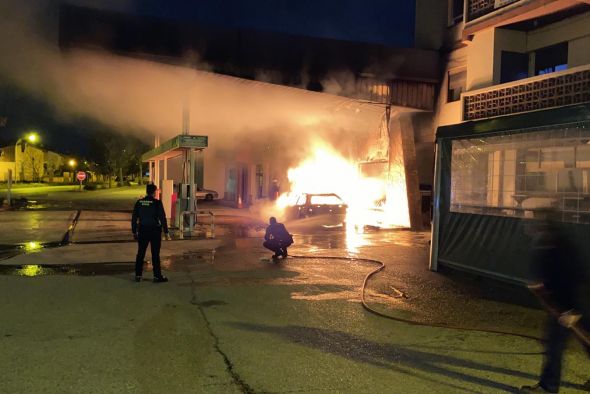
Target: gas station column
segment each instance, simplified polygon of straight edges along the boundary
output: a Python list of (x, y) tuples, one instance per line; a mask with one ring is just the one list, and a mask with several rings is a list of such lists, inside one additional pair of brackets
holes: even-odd
[[(160, 144), (142, 156), (142, 161), (150, 163), (150, 177), (153, 182), (158, 185), (161, 191), (160, 198), (164, 206), (167, 218), (175, 224), (171, 227), (179, 227), (185, 216), (189, 216), (189, 224), (188, 229), (191, 233), (194, 227), (197, 212), (196, 201), (196, 186), (195, 151), (201, 151), (208, 146), (208, 137), (183, 134)], [(182, 179), (169, 179), (168, 160), (180, 156), (184, 158), (188, 171), (182, 173)], [(163, 161), (162, 175), (160, 173), (160, 166)], [(153, 162), (154, 169), (152, 174), (151, 166)]]

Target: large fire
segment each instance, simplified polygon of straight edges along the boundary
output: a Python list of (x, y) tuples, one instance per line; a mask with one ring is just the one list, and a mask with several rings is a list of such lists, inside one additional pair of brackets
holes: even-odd
[(405, 174), (401, 165), (393, 165), (387, 164), (387, 171), (379, 177), (367, 176), (362, 174), (358, 163), (348, 160), (329, 146), (322, 143), (316, 143), (310, 156), (294, 168), (289, 169), (288, 174), (290, 185), (290, 192), (282, 194), (277, 201), (277, 206), (282, 209), (295, 205), (298, 197), (303, 193), (316, 194), (336, 193), (348, 206), (346, 217), (347, 231), (362, 231), (366, 225), (384, 228), (401, 227), (409, 227), (410, 223), (405, 181)]

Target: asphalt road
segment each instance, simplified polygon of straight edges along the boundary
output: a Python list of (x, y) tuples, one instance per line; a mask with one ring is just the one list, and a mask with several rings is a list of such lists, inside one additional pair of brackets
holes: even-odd
[[(543, 312), (478, 294), (453, 276), (427, 273), (425, 255), (427, 248), (427, 234), (404, 232), (382, 232), (352, 239), (338, 232), (299, 234), (292, 252), (315, 257), (308, 259), (290, 258), (276, 265), (260, 260), (269, 254), (260, 248), (259, 238), (236, 238), (215, 251), (175, 252), (164, 261), (164, 269), (171, 281), (165, 284), (132, 283), (132, 266), (97, 265), (91, 270), (64, 271), (17, 269), (0, 271), (0, 290), (2, 321), (0, 328), (0, 363), (3, 371), (0, 392), (51, 392), (68, 393), (138, 392), (217, 393), (246, 392), (336, 392), (407, 393), (510, 392), (522, 384), (535, 382), (541, 362), (539, 343), (519, 337), (415, 326), (384, 319), (365, 311), (359, 304), (360, 286), (365, 275), (374, 268), (372, 264), (347, 260), (322, 260), (319, 255), (363, 256), (383, 259), (388, 269), (369, 288), (370, 302), (385, 312), (426, 320), (453, 318), (451, 322), (472, 325), (490, 309), (496, 329), (540, 332)], [(576, 387), (588, 378), (588, 360), (573, 342), (566, 362), (564, 392), (578, 392)], [(382, 280), (401, 288), (410, 296), (402, 302), (385, 289)], [(526, 319), (514, 320), (524, 312)]]

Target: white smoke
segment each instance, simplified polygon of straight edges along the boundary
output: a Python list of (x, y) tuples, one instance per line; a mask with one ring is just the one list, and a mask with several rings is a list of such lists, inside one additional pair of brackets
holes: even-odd
[[(0, 38), (0, 77), (49, 102), (62, 117), (88, 116), (118, 129), (159, 135), (164, 139), (181, 133), (183, 107), (190, 109), (190, 134), (207, 134), (218, 148), (232, 149), (236, 145), (250, 144), (262, 154), (270, 141), (279, 149), (284, 149), (286, 160), (295, 160), (306, 153), (310, 140), (318, 137), (326, 139), (348, 155), (357, 142), (361, 142), (368, 131), (378, 130), (383, 112), (381, 107), (362, 104), (336, 95), (312, 92), (258, 81), (243, 80), (189, 68), (88, 50), (75, 50), (61, 53), (57, 45), (57, 0), (40, 0), (28, 2), (25, 8), (21, 2), (11, 0), (0, 3)], [(343, 72), (330, 76), (324, 82), (329, 93), (346, 94), (351, 88), (352, 74)], [(102, 3), (109, 9), (125, 9), (124, 2), (114, 0)], [(258, 76), (265, 81), (273, 81), (275, 76), (261, 69)], [(199, 56), (187, 53), (186, 64), (194, 65)], [(78, 0), (75, 4), (96, 6), (96, 1)], [(199, 64), (200, 70), (208, 66)]]

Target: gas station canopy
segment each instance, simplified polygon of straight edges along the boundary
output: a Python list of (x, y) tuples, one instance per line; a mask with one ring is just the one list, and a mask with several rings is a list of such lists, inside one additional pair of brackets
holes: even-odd
[(161, 144), (157, 147), (143, 154), (142, 159), (143, 162), (156, 161), (168, 159), (179, 156), (184, 152), (188, 150), (201, 149), (207, 148), (208, 144), (208, 136), (184, 135), (179, 135)]

